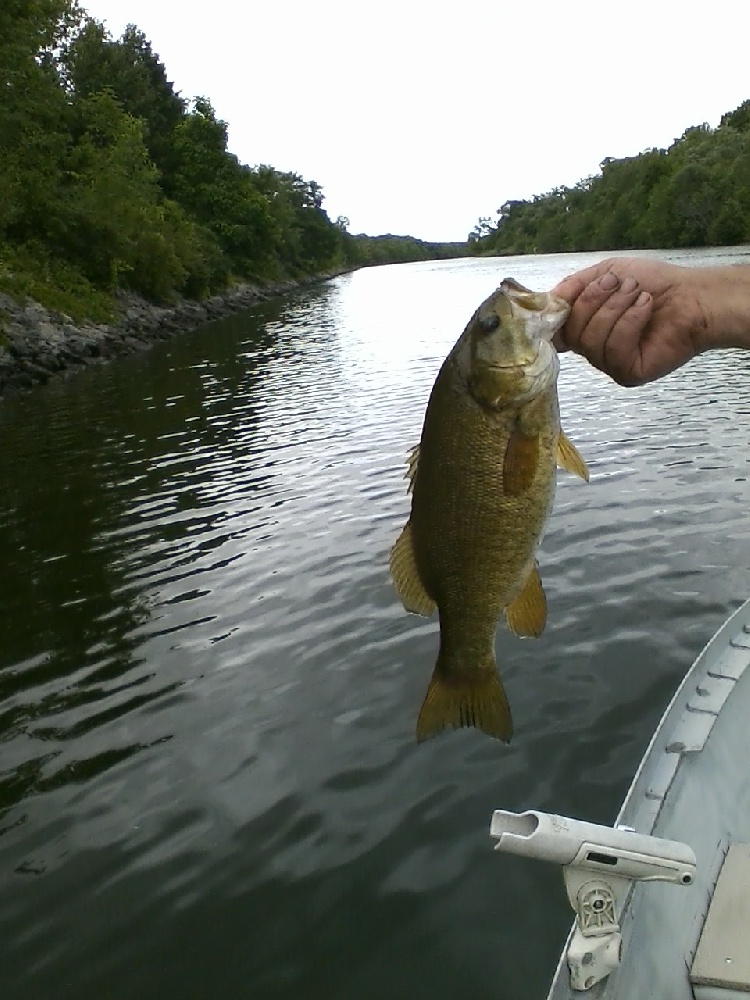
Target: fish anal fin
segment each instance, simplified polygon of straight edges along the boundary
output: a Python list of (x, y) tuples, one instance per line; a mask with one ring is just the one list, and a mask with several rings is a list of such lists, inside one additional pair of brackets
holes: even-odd
[(410, 612), (428, 617), (434, 613), (436, 605), (426, 592), (418, 571), (414, 554), (411, 525), (408, 521), (399, 536), (390, 553), (389, 564), (391, 576), (398, 594), (406, 610)]
[(546, 623), (547, 609), (546, 598), (540, 577), (537, 565), (534, 563), (520, 591), (513, 600), (505, 609), (505, 616), (509, 629), (517, 635), (539, 637), (543, 631)]
[(589, 471), (584, 460), (576, 448), (570, 441), (562, 430), (560, 430), (557, 446), (557, 463), (559, 467), (582, 478), (587, 482), (589, 481)]
[(505, 494), (509, 496), (518, 496), (526, 492), (530, 487), (534, 479), (539, 461), (539, 439), (537, 435), (527, 436), (522, 433), (517, 424), (512, 431), (509, 438), (504, 461), (503, 472), (503, 486)]
[(433, 674), (417, 721), (416, 736), (418, 743), (441, 733), (445, 728), (473, 727), (490, 736), (506, 742), (510, 741), (513, 731), (513, 727), (509, 705), (500, 679), (495, 669), (457, 681), (445, 679), (438, 663)]

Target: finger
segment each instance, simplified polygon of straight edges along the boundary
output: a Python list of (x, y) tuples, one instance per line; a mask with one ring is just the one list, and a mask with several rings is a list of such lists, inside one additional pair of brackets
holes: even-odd
[[(620, 279), (615, 272), (608, 270), (585, 287), (572, 306), (571, 312), (561, 332), (562, 339), (568, 348), (584, 353), (595, 345), (582, 344), (582, 338), (593, 333), (589, 329), (590, 325), (607, 301), (620, 290)], [(603, 326), (602, 321), (607, 314), (603, 314), (597, 327), (593, 332), (601, 335)], [(623, 309), (615, 310), (614, 321)]]
[(654, 303), (653, 298), (649, 293), (641, 291), (631, 306), (625, 310), (614, 324), (603, 348), (603, 368), (615, 381), (624, 386), (634, 386), (649, 380), (643, 370), (641, 345), (644, 332), (652, 316)]
[(569, 350), (569, 349), (565, 343), (560, 330), (554, 334), (552, 341), (553, 345), (559, 353), (563, 353)]
[(551, 290), (551, 294), (555, 294), (573, 304), (587, 287), (594, 281), (610, 270), (611, 260), (607, 260), (574, 273), (564, 278)]
[[(608, 296), (591, 316), (580, 334), (577, 348), (591, 361), (599, 367), (603, 367), (607, 342), (615, 325), (626, 310), (630, 308), (637, 298), (640, 290), (637, 281), (632, 277), (626, 277)], [(610, 281), (601, 280), (600, 286), (612, 284)], [(610, 272), (604, 278), (612, 276), (614, 272)]]

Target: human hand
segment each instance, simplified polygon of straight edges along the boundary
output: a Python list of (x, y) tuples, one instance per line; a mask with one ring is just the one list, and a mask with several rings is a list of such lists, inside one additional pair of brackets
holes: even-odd
[(572, 349), (623, 386), (635, 386), (654, 380), (676, 369), (705, 348), (707, 321), (700, 297), (700, 269), (682, 267), (649, 258), (611, 258), (563, 279), (552, 291), (572, 304), (571, 313), (563, 329), (556, 335), (555, 343), (559, 350)]

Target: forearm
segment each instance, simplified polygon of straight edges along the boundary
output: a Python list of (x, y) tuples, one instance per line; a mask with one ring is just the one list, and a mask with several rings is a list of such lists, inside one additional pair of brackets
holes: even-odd
[(705, 328), (701, 336), (701, 350), (717, 348), (750, 348), (750, 265), (738, 265), (695, 269), (696, 292), (705, 320)]

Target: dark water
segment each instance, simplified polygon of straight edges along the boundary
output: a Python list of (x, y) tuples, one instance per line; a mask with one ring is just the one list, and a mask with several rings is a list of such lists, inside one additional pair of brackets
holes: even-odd
[(496, 646), (517, 726), (511, 748), (466, 731), (416, 746), (412, 730), (436, 652), (436, 623), (404, 615), (389, 584), (384, 562), (408, 509), (402, 474), (437, 367), (473, 309), (507, 272), (540, 288), (592, 258), (540, 257), (507, 261), (429, 263), (367, 270), (0, 406), (0, 997), (4, 1000), (174, 1000), (178, 998), (514, 1000), (543, 997), (570, 920), (561, 879), (553, 868), (493, 854), (487, 830), (492, 809), (535, 807), (611, 823), (649, 737), (677, 682), (717, 626), (749, 593), (750, 356), (717, 353), (642, 391), (621, 390), (574, 358), (564, 358), (560, 387), (564, 426), (592, 468), (590, 487), (562, 474), (553, 518), (539, 557), (551, 611), (543, 639), (524, 643), (500, 630)]

